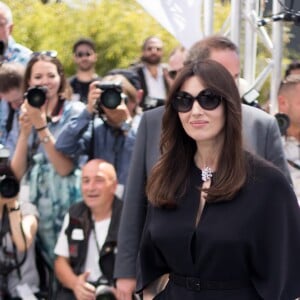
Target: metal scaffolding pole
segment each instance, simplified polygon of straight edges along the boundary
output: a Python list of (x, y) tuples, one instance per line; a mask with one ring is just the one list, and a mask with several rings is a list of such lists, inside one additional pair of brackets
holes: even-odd
[(257, 43), (257, 36), (256, 27), (252, 21), (253, 12), (257, 14), (258, 8), (258, 0), (247, 0), (244, 5), (245, 25), (245, 34), (244, 39), (245, 37), (244, 60), (244, 67), (243, 78), (251, 85), (255, 82), (256, 67)]
[[(283, 49), (282, 45), (283, 43), (283, 28), (282, 21), (277, 22), (272, 22), (272, 38), (274, 47), (273, 48), (273, 54), (272, 59), (273, 57), (274, 68), (271, 76), (270, 99), (270, 113), (275, 115), (278, 111), (277, 92), (279, 86), (282, 75), (281, 74), (281, 69)], [(278, 1), (273, 0), (273, 14), (279, 13), (282, 8)], [(284, 3), (284, 0), (282, 0), (281, 3)]]
[(213, 34), (214, 30), (213, 28), (214, 10), (214, 1), (209, 0), (205, 0), (204, 3), (204, 24), (204, 36), (208, 36), (212, 34)]
[(230, 34), (230, 38), (239, 48), (240, 46), (240, 39), (241, 19), (241, 0), (232, 0), (231, 3), (231, 13)]

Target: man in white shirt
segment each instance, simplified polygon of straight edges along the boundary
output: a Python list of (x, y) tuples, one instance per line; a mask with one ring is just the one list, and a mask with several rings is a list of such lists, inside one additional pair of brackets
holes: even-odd
[(141, 102), (141, 107), (146, 110), (159, 106), (163, 105), (167, 94), (168, 86), (165, 75), (165, 69), (168, 67), (162, 64), (163, 50), (163, 44), (162, 40), (154, 36), (149, 36), (143, 43), (142, 47), (141, 64), (135, 65), (134, 70), (138, 75), (140, 79), (141, 85), (144, 92), (142, 101)]
[(94, 159), (87, 162), (82, 168), (81, 191), (82, 189), (83, 202), (77, 203), (71, 206), (68, 213), (65, 217), (63, 226), (61, 231), (54, 251), (57, 256), (55, 262), (55, 272), (58, 279), (62, 286), (59, 289), (56, 299), (94, 299), (96, 292), (96, 285), (101, 284), (112, 286), (113, 282), (113, 271), (117, 240), (117, 234), (122, 206), (122, 202), (115, 195), (117, 184), (116, 173), (112, 164), (100, 159)]

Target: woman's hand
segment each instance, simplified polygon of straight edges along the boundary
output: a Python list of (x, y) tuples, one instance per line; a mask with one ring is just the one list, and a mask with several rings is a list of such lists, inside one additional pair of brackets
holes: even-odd
[(27, 111), (25, 104), (24, 103), (21, 107), (19, 119), (20, 129), (20, 135), (24, 136), (24, 137), (28, 138), (29, 134), (30, 135), (32, 128), (33, 125), (32, 124), (28, 114)]
[(28, 117), (34, 128), (39, 128), (44, 127), (47, 123), (46, 112), (46, 108), (44, 104), (41, 108), (37, 108), (30, 105), (26, 99), (23, 105)]

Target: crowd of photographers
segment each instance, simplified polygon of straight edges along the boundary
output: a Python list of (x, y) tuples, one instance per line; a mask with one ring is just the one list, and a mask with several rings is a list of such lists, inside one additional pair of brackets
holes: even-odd
[[(141, 61), (127, 69), (114, 69), (101, 77), (96, 73), (95, 66), (97, 59), (96, 45), (90, 38), (81, 38), (74, 43), (73, 52), (76, 74), (67, 79), (62, 64), (55, 51), (34, 52), (15, 42), (12, 37), (13, 21), (11, 11), (4, 3), (0, 1), (0, 145), (0, 300), (9, 299), (95, 299), (97, 293), (100, 299), (115, 299), (119, 293), (114, 289), (113, 269), (117, 246), (117, 239), (123, 196), (138, 128), (144, 111), (163, 105), (170, 86), (183, 65), (187, 51), (180, 46), (171, 53), (168, 66), (162, 63), (163, 43), (159, 38), (152, 36), (143, 42)], [(281, 115), (279, 122), (283, 143), (296, 193), (300, 202), (300, 154), (299, 150), (300, 132), (300, 106), (295, 96), (300, 88), (300, 75), (295, 74), (298, 69), (294, 63), (287, 77), (282, 81), (278, 96)]]
[[(11, 10), (0, 1), (0, 92), (1, 96), (0, 141), (1, 145), (0, 194), (1, 235), (0, 254), (0, 299), (94, 299), (97, 293), (113, 299), (113, 292), (103, 290), (103, 286), (113, 286), (113, 268), (116, 251), (116, 240), (122, 204), (122, 197), (136, 135), (143, 109), (140, 104), (144, 96), (140, 78), (134, 69), (113, 69), (102, 78), (94, 71), (97, 58), (95, 43), (89, 38), (81, 38), (74, 43), (73, 56), (77, 68), (76, 74), (67, 79), (62, 64), (55, 51), (34, 52), (15, 42), (12, 37), (13, 21)], [(152, 76), (158, 76), (158, 81), (153, 80), (146, 92), (155, 103), (155, 91), (159, 91), (160, 106), (167, 90), (164, 69), (160, 62), (162, 57), (162, 41), (152, 36), (143, 44), (144, 62), (149, 65), (148, 79), (143, 80), (144, 87)], [(97, 264), (101, 256), (101, 267)], [(80, 254), (80, 260), (74, 258)]]

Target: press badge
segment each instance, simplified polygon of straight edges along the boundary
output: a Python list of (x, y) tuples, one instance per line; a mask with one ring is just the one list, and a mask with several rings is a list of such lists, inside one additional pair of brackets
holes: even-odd
[(33, 293), (29, 287), (27, 283), (26, 283), (22, 285), (19, 284), (16, 288), (17, 292), (18, 292), (19, 296), (22, 300), (38, 300)]
[(82, 229), (76, 228), (72, 230), (71, 237), (72, 240), (84, 240), (84, 233)]

